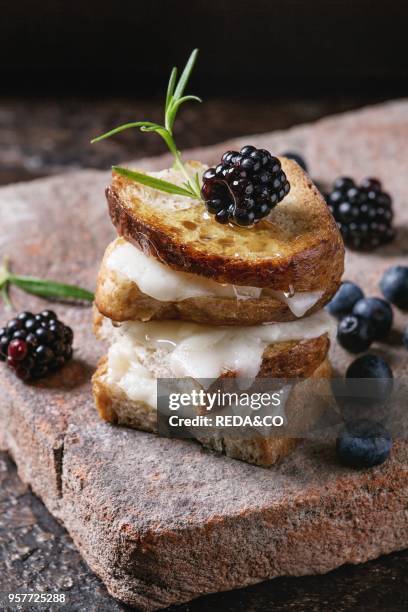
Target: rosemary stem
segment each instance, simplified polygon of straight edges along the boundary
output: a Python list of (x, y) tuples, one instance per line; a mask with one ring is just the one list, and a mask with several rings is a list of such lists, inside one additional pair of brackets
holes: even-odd
[(175, 157), (175, 165), (182, 173), (186, 179), (189, 186), (193, 193), (195, 197), (199, 200), (201, 199), (201, 194), (197, 192), (197, 190), (195, 186), (191, 180), (191, 177), (187, 171), (184, 164), (179, 151), (176, 148), (176, 152), (174, 153)]

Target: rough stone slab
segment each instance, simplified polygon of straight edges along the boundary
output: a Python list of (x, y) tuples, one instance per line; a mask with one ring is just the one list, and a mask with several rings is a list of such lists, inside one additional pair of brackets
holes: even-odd
[[(252, 584), (279, 575), (300, 575), (325, 572), (346, 562), (356, 563), (408, 546), (408, 448), (400, 442), (395, 445), (392, 459), (384, 466), (363, 472), (345, 470), (337, 465), (332, 447), (306, 444), (277, 467), (267, 470), (210, 454), (193, 442), (160, 439), (151, 435), (110, 426), (97, 420), (90, 395), (89, 378), (103, 349), (93, 338), (90, 329), (91, 309), (57, 305), (58, 314), (75, 328), (75, 360), (52, 380), (25, 387), (1, 367), (0, 384), (2, 388), (0, 446), (12, 454), (21, 476), (64, 524), (89, 565), (101, 577), (114, 597), (148, 610), (191, 599), (201, 594)], [(103, 250), (112, 235), (102, 192), (109, 174), (88, 171), (0, 189), (0, 253), (11, 255), (16, 271), (92, 286)], [(400, 238), (393, 244), (371, 255), (348, 255), (346, 277), (358, 279), (368, 293), (374, 294), (382, 270), (395, 262), (407, 262), (408, 190), (405, 164), (408, 157), (408, 102), (396, 102), (333, 118), (285, 132), (242, 139), (227, 144), (234, 147), (249, 140), (277, 152), (290, 148), (305, 152), (314, 178), (328, 182), (341, 173), (361, 178), (368, 174), (380, 177), (395, 197)], [(407, 353), (400, 347), (401, 333), (406, 317), (397, 312), (395, 330), (390, 344), (372, 347), (387, 356), (396, 374), (408, 374)], [(226, 148), (226, 144), (191, 153), (193, 157), (214, 162)], [(15, 292), (16, 306), (35, 309), (44, 303)], [(350, 357), (336, 347), (333, 357), (337, 369), (342, 373)], [(138, 167), (165, 167), (168, 157), (138, 162)]]

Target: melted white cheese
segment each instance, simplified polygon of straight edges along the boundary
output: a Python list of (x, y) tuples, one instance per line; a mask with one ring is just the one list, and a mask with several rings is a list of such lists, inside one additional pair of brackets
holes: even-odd
[[(160, 301), (169, 302), (177, 302), (189, 298), (210, 296), (241, 299), (259, 298), (262, 292), (261, 288), (245, 286), (225, 285), (198, 275), (173, 270), (153, 257), (147, 255), (129, 243), (118, 241), (107, 259), (107, 267), (114, 272), (120, 273), (130, 280), (136, 283), (143, 293)], [(301, 317), (316, 304), (323, 295), (324, 291), (304, 292), (289, 297), (285, 292), (273, 291), (272, 295), (282, 302), (286, 303), (296, 317)]]
[(299, 341), (318, 337), (326, 333), (333, 336), (335, 325), (332, 318), (323, 310), (305, 319), (289, 322), (244, 327), (240, 326), (209, 326), (177, 321), (127, 322), (116, 328), (112, 328), (114, 340), (108, 354), (108, 381), (117, 385), (133, 400), (141, 399), (155, 406), (156, 380), (159, 376), (168, 377), (217, 378), (226, 371), (234, 371), (239, 376), (252, 380), (258, 373), (261, 365), (263, 352), (268, 345), (293, 340)]

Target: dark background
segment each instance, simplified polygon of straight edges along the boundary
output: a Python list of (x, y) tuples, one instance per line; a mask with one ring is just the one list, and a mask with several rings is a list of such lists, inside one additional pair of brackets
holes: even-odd
[(210, 144), (237, 136), (287, 128), (295, 124), (316, 120), (322, 116), (408, 95), (408, 64), (406, 50), (408, 5), (405, 1), (343, 0), (149, 0), (143, 1), (69, 0), (3, 0), (0, 5), (0, 185), (83, 167), (106, 169), (118, 162), (164, 152), (164, 145), (158, 137), (133, 130), (93, 146), (89, 144), (90, 138), (122, 123), (137, 120), (161, 121), (164, 93), (172, 65), (183, 66), (192, 48), (199, 47), (201, 51), (187, 92), (200, 95), (205, 103), (184, 105), (175, 124), (176, 141), (180, 149)]
[(116, 2), (100, 0), (58, 0), (6, 2), (1, 2), (1, 24), (2, 90), (9, 93), (17, 92), (41, 95), (45, 93), (126, 94), (149, 96), (163, 92), (169, 69), (175, 63), (181, 65), (191, 49), (199, 46), (201, 55), (193, 81), (194, 88), (205, 97), (236, 94), (281, 96), (286, 94), (339, 96), (347, 92), (397, 94), (406, 91), (408, 67), (406, 47), (407, 2), (394, 0), (376, 2), (372, 0), (199, 0), (121, 0)]

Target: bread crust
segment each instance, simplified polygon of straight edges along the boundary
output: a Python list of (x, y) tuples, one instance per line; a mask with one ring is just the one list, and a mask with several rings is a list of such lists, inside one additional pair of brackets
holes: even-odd
[[(106, 189), (106, 193), (111, 219), (119, 234), (148, 254), (154, 255), (173, 269), (198, 274), (222, 283), (266, 287), (276, 290), (310, 291), (338, 284), (343, 273), (344, 261), (344, 245), (336, 224), (323, 198), (307, 175), (293, 161), (281, 158), (282, 165), (292, 185), (296, 185), (300, 200), (295, 212), (297, 220), (304, 229), (291, 234), (284, 253), (276, 251), (267, 258), (261, 248), (263, 243), (270, 245), (272, 240), (284, 247), (282, 217), (289, 208), (283, 208), (285, 200), (272, 211), (271, 222), (263, 220), (249, 230), (217, 224), (213, 218), (203, 218), (203, 208), (201, 204), (197, 204), (186, 210), (174, 212), (170, 220), (143, 203), (137, 196), (137, 188), (123, 177), (113, 173), (112, 185)], [(228, 248), (219, 246), (224, 241), (230, 241)], [(128, 196), (129, 186), (132, 196)]]
[[(268, 289), (263, 290), (267, 294), (259, 298), (240, 299), (214, 296), (191, 297), (180, 301), (161, 301), (143, 293), (135, 282), (121, 274), (108, 268), (107, 261), (115, 243), (107, 247), (99, 272), (95, 296), (95, 303), (102, 314), (114, 321), (121, 322), (131, 320), (147, 321), (152, 320), (184, 320), (207, 324), (222, 325), (255, 325), (268, 322), (289, 322), (297, 318), (285, 303), (279, 301), (276, 297), (267, 295)], [(326, 288), (321, 298), (306, 314), (306, 317), (321, 309), (331, 298), (337, 290), (338, 284), (337, 280)]]

